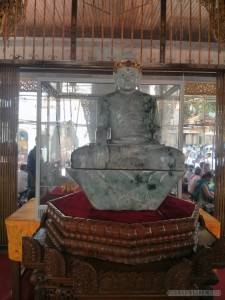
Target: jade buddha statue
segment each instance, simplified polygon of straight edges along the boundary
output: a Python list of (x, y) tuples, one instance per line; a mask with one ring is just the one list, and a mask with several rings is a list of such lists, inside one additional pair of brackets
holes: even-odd
[(97, 104), (97, 117), (96, 142), (76, 149), (71, 156), (71, 169), (67, 169), (68, 172), (81, 187), (83, 189), (93, 206), (98, 209), (121, 210), (156, 210), (164, 200), (172, 188), (184, 174), (184, 154), (178, 149), (166, 146), (160, 143), (160, 136), (161, 130), (156, 99), (150, 95), (139, 90), (139, 86), (142, 73), (142, 68), (140, 62), (136, 59), (132, 53), (126, 53), (114, 64), (113, 75), (116, 85), (116, 90), (99, 98)]

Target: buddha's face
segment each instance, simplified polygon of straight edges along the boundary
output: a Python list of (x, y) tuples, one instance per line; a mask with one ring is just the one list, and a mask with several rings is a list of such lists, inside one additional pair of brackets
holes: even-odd
[(114, 78), (116, 82), (119, 89), (123, 91), (131, 91), (135, 90), (138, 85), (139, 84), (141, 75), (138, 69), (134, 67), (121, 67), (123, 68), (119, 68), (115, 74), (114, 72)]

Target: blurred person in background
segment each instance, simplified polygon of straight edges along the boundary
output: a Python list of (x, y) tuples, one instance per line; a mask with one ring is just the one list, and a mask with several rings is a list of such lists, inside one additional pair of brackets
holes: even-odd
[(27, 166), (26, 164), (21, 164), (17, 174), (17, 185), (18, 193), (17, 202), (20, 208), (24, 203), (28, 202), (27, 201), (28, 183), (28, 179)]
[(191, 176), (190, 177), (188, 184), (188, 191), (190, 195), (192, 200), (193, 200), (193, 192), (197, 183), (201, 178), (202, 174), (202, 170), (198, 165), (195, 169), (194, 174)]
[(28, 177), (28, 200), (35, 197), (35, 187), (36, 169), (36, 144), (30, 151), (28, 155), (27, 167)]
[(214, 193), (209, 191), (209, 185), (213, 180), (214, 175), (213, 174), (212, 172), (207, 172), (202, 175), (201, 179), (197, 182), (193, 192), (193, 200), (197, 203), (199, 203), (204, 210), (213, 215), (214, 211)]
[(21, 164), (20, 169), (18, 171), (17, 178), (18, 186), (17, 184), (18, 190), (19, 197), (20, 196), (24, 196), (22, 195), (26, 196), (27, 192), (28, 175), (27, 170), (27, 165), (25, 164)]

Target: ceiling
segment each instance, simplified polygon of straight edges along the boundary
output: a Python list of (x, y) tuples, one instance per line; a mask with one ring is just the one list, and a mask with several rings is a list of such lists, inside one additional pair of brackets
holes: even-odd
[[(225, 9), (224, 4), (221, 10), (216, 6), (212, 6), (211, 13), (205, 8), (208, 3), (225, 3), (221, 0), (102, 0), (5, 0), (0, 2), (0, 34), (4, 35), (0, 44), (4, 48), (0, 55), (0, 60), (13, 59), (27, 62), (31, 61), (55, 61), (68, 63), (72, 62), (88, 64), (89, 69), (91, 64), (100, 67), (102, 62), (104, 63), (103, 69), (106, 70), (105, 63), (116, 61), (122, 52), (132, 51), (140, 61), (148, 67), (153, 65), (157, 68), (157, 63), (182, 64), (189, 65), (194, 64), (212, 66), (225, 64), (225, 37), (224, 32), (219, 25), (225, 23)], [(20, 3), (19, 7), (13, 6), (10, 22), (14, 22), (7, 32), (7, 23), (2, 12), (2, 3)], [(24, 5), (24, 14), (21, 13), (21, 1)], [(219, 18), (221, 22), (217, 23)]]
[[(138, 39), (160, 39), (161, 25), (160, 14), (161, 16), (161, 2), (166, 4), (166, 9), (162, 9), (162, 15), (165, 14), (166, 18), (166, 38), (178, 41), (184, 40), (189, 41), (199, 41), (197, 40), (207, 41), (209, 37), (209, 16), (204, 6), (200, 5), (200, 1), (196, 0), (192, 1), (186, 0), (169, 0), (165, 1), (157, 0), (78, 0), (76, 5), (76, 1), (68, 0), (27, 0), (25, 23), (19, 25), (17, 29), (17, 35), (36, 36), (60, 36), (69, 37), (72, 35), (79, 37), (123, 38)], [(76, 30), (71, 31), (71, 23), (76, 25)]]

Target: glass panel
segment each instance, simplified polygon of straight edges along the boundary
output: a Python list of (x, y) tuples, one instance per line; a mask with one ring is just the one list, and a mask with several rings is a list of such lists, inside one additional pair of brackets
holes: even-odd
[(186, 96), (184, 103), (184, 128), (183, 132), (184, 136), (184, 144), (183, 151), (185, 155), (185, 163), (189, 165), (193, 165), (194, 167), (199, 166), (200, 162), (206, 162), (210, 164), (210, 168), (213, 172), (215, 169), (215, 126), (216, 104), (216, 96), (192, 96)]
[(161, 113), (162, 138), (162, 143), (168, 146), (178, 148), (179, 142), (178, 138), (179, 126), (179, 121), (180, 99), (180, 86), (174, 85), (164, 93), (160, 101)]
[(37, 96), (36, 92), (20, 92), (19, 103), (19, 122), (18, 139), (17, 137), (18, 143), (18, 166), (19, 168), (21, 164), (27, 164), (27, 160), (29, 151), (33, 148), (35, 144), (36, 130), (36, 117), (37, 111), (36, 113), (37, 101)]
[[(41, 117), (41, 146), (40, 179), (40, 204), (45, 204), (47, 200), (56, 198), (62, 195), (62, 187), (73, 182), (71, 178), (66, 173), (66, 167), (70, 167), (70, 160), (73, 150), (86, 144), (95, 143), (96, 117), (96, 109), (97, 99), (102, 95), (113, 91), (115, 88), (115, 84), (63, 82), (42, 82)], [(154, 85), (144, 84), (139, 88), (144, 92), (149, 93), (157, 98), (160, 119), (162, 126), (162, 142), (169, 146), (178, 147), (179, 102), (180, 92), (180, 87), (177, 85)]]
[(172, 147), (178, 148), (179, 143), (178, 139), (179, 125), (179, 121), (180, 111), (179, 113), (180, 105), (180, 85), (167, 85), (159, 84), (157, 85), (141, 85), (141, 90), (152, 95), (156, 97), (158, 105), (159, 116), (161, 124), (161, 143)]
[[(66, 167), (70, 167), (70, 158), (73, 150), (86, 144), (94, 141), (94, 131), (91, 126), (93, 114), (95, 117), (95, 100), (90, 98), (87, 100), (80, 96), (72, 96), (68, 98), (63, 96), (55, 97), (52, 92), (49, 96), (48, 91), (44, 86), (42, 94), (41, 115), (41, 174), (40, 193), (41, 203), (45, 203), (46, 199), (58, 197), (61, 192), (60, 187), (69, 180), (66, 174)], [(58, 92), (72, 93), (77, 92), (84, 93), (86, 99), (91, 91), (90, 85), (84, 84), (84, 86), (80, 85), (79, 90), (76, 84), (56, 83), (51, 83), (51, 86), (58, 89)]]

